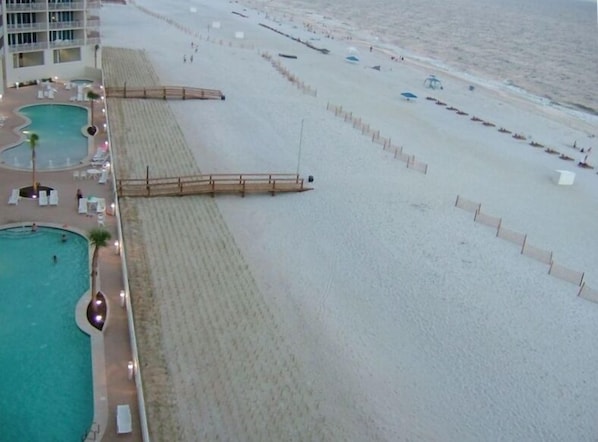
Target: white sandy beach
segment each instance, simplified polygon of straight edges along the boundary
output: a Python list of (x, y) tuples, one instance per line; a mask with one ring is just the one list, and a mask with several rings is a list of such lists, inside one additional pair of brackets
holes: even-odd
[[(570, 146), (591, 147), (596, 126), (509, 94), (507, 90), (488, 90), (477, 84), (474, 91), (455, 76), (410, 61), (391, 62), (388, 55), (359, 46), (361, 62), (355, 65), (344, 62), (348, 42), (315, 36), (312, 44), (330, 49), (327, 56), (257, 25), (260, 21), (307, 40), (309, 34), (296, 27), (273, 23), (236, 3), (156, 1), (135, 2), (181, 25), (177, 27), (131, 6), (104, 5), (102, 11), (103, 46), (144, 49), (162, 84), (221, 89), (227, 100), (169, 102), (191, 152), (184, 159), (171, 159), (168, 145), (146, 142), (143, 159), (123, 166), (141, 178), (147, 162), (156, 174), (227, 172), (296, 172), (314, 176), (313, 192), (275, 196), (220, 197), (205, 203), (194, 198), (140, 202), (138, 209), (148, 253), (156, 312), (162, 317), (156, 333), (173, 395), (163, 402), (150, 395), (147, 407), (170, 407), (177, 424), (176, 440), (416, 440), (459, 441), (500, 440), (595, 440), (598, 430), (596, 415), (598, 382), (593, 372), (598, 360), (594, 337), (598, 331), (598, 305), (576, 296), (580, 287), (549, 275), (547, 265), (520, 254), (520, 247), (496, 237), (495, 229), (473, 221), (473, 214), (453, 206), (458, 195), (482, 205), (483, 212), (501, 218), (504, 226), (525, 234), (534, 246), (554, 252), (554, 261), (583, 275), (588, 286), (598, 288), (598, 237), (595, 232), (598, 209), (598, 174), (575, 166), (581, 154)], [(427, 174), (418, 173), (326, 108), (339, 105), (429, 166)], [(272, 66), (261, 54), (268, 53), (318, 94), (305, 94)], [(552, 179), (557, 168), (577, 173), (573, 186), (557, 186)], [(532, 139), (576, 159), (568, 162), (529, 145)], [(429, 73), (443, 80), (444, 89), (432, 91), (422, 86)], [(429, 95), (470, 114), (464, 117), (424, 98)], [(497, 131), (501, 126), (529, 138), (523, 142)], [(489, 128), (469, 119), (475, 115), (496, 125)], [(409, 102), (399, 95), (408, 90), (420, 97)], [(242, 315), (257, 306), (264, 318)], [(297, 60), (279, 58), (278, 53), (296, 54)], [(137, 112), (155, 108), (140, 102)], [(163, 123), (176, 136), (172, 120)], [(152, 372), (151, 355), (142, 355)], [(194, 63), (182, 61), (194, 53)]]

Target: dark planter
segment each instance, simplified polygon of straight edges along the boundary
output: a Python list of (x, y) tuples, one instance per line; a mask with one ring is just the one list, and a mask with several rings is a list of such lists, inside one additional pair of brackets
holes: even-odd
[(94, 136), (97, 132), (97, 127), (95, 126), (90, 126), (87, 128), (87, 132), (90, 136)]

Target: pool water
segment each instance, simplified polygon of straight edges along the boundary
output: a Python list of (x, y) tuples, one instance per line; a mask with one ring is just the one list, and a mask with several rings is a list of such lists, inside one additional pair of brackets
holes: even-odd
[(7, 165), (14, 168), (31, 170), (31, 149), (27, 139), (29, 133), (34, 132), (40, 137), (36, 149), (36, 170), (44, 170), (76, 166), (88, 156), (88, 139), (82, 132), (88, 123), (88, 109), (83, 107), (63, 104), (41, 104), (21, 107), (18, 112), (28, 118), (32, 123), (20, 129), (25, 141), (18, 145), (4, 150), (0, 154), (0, 159)]
[[(93, 422), (93, 392), (90, 337), (78, 328), (74, 315), (77, 302), (89, 288), (89, 272), (88, 241), (81, 236), (64, 230), (40, 227), (34, 234), (29, 228), (0, 229), (0, 441), (79, 441)], [(63, 243), (60, 238), (64, 232), (68, 240)], [(57, 255), (57, 262), (53, 263), (53, 255)]]

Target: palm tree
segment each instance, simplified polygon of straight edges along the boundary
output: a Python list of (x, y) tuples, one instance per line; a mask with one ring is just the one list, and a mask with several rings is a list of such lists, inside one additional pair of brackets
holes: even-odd
[(87, 92), (87, 98), (91, 101), (90, 105), (91, 109), (91, 122), (90, 129), (88, 129), (88, 133), (93, 136), (93, 134), (94, 136), (96, 131), (94, 121), (94, 101), (101, 97), (100, 96), (99, 94), (92, 90), (91, 90)]
[(94, 248), (92, 258), (91, 282), (92, 302), (95, 307), (95, 303), (97, 295), (97, 281), (99, 253), (100, 248), (107, 246), (111, 236), (110, 232), (105, 229), (100, 227), (97, 227), (90, 230), (88, 234), (89, 241)]
[(36, 148), (39, 141), (39, 136), (35, 133), (30, 133), (28, 140), (31, 150), (32, 170), (33, 190), (33, 194), (37, 196), (37, 191), (36, 168)]

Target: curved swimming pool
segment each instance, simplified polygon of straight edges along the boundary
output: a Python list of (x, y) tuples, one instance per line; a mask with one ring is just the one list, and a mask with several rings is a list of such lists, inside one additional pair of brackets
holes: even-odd
[(3, 163), (12, 168), (31, 170), (31, 150), (27, 139), (28, 133), (35, 132), (39, 137), (36, 153), (36, 169), (40, 171), (65, 167), (76, 166), (88, 156), (88, 139), (81, 131), (88, 125), (88, 109), (80, 106), (64, 104), (38, 104), (21, 107), (17, 112), (27, 117), (31, 123), (21, 128), (20, 132), (25, 140), (20, 144), (6, 149), (0, 152), (0, 159)]
[[(75, 308), (79, 299), (89, 288), (89, 270), (88, 241), (80, 235), (59, 229), (40, 227), (34, 234), (28, 226), (0, 230), (0, 339), (0, 364), (2, 375), (0, 379), (0, 441), (23, 441), (46, 440), (69, 441), (80, 440), (93, 421), (93, 388), (90, 337), (79, 329), (75, 321)], [(62, 243), (62, 234), (67, 234), (67, 241)], [(54, 264), (53, 255), (58, 258)]]

